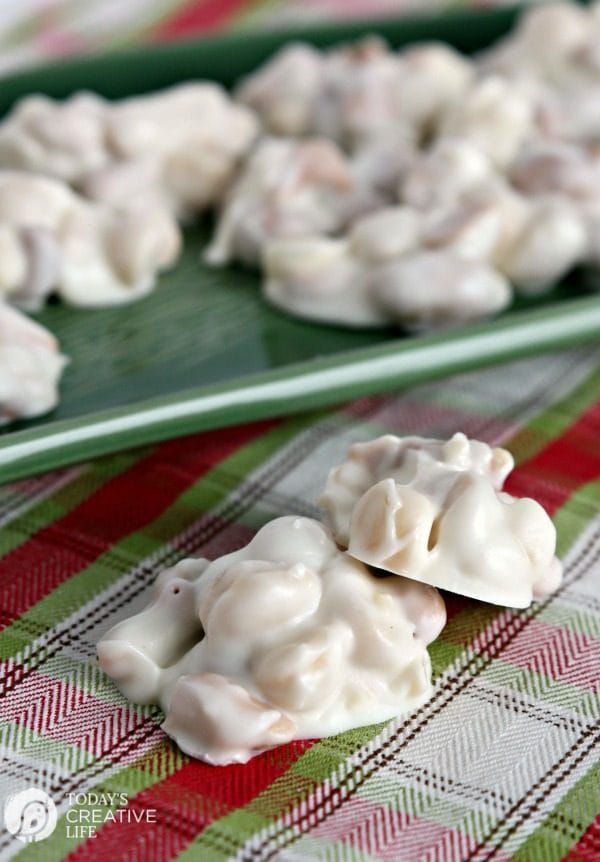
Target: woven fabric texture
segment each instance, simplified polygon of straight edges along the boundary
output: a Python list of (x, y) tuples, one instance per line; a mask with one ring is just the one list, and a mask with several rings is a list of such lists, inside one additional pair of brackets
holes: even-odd
[[(600, 352), (588, 348), (536, 358), (417, 387), (393, 396), (364, 399), (337, 410), (216, 431), (118, 455), (0, 489), (0, 728), (1, 740), (0, 797), (30, 785), (46, 790), (58, 808), (58, 825), (50, 838), (24, 846), (4, 829), (0, 834), (0, 858), (26, 860), (141, 860), (333, 860), (409, 862), (507, 862), (589, 862), (600, 859), (600, 769), (598, 764), (600, 635)], [(242, 546), (266, 520), (284, 513), (319, 515), (314, 503), (329, 467), (341, 460), (349, 444), (387, 432), (445, 437), (459, 429), (471, 436), (509, 447), (517, 462), (507, 490), (536, 497), (554, 517), (565, 567), (564, 585), (547, 600), (520, 612), (446, 595), (450, 621), (431, 651), (435, 681), (433, 698), (414, 714), (328, 739), (295, 743), (263, 754), (247, 764), (215, 769), (182, 755), (160, 729), (160, 711), (127, 703), (97, 667), (94, 644), (110, 626), (144, 606), (157, 573), (186, 555), (216, 556)], [(87, 838), (80, 828), (96, 818), (97, 835)]]

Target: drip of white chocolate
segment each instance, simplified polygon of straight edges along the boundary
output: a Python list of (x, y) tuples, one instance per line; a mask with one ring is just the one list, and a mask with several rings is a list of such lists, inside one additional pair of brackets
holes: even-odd
[(413, 709), (429, 697), (431, 669), (426, 647), (440, 633), (445, 621), (444, 604), (436, 590), (403, 578), (374, 576), (365, 566), (337, 548), (328, 530), (313, 519), (284, 516), (265, 525), (245, 548), (207, 564), (205, 560), (186, 560), (160, 575), (153, 603), (138, 615), (113, 627), (98, 643), (99, 662), (127, 697), (142, 703), (159, 702), (167, 716), (163, 726), (185, 752), (215, 764), (246, 761), (256, 753), (289, 740), (334, 734), (349, 728), (379, 722)]

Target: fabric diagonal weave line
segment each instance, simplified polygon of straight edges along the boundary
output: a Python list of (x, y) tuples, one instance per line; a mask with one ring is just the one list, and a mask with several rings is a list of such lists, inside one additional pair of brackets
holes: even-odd
[[(0, 617), (0, 797), (30, 785), (46, 790), (58, 809), (58, 824), (50, 838), (24, 846), (4, 829), (0, 835), (0, 859), (171, 860), (406, 860), (551, 862), (600, 859), (600, 776), (597, 763), (600, 722), (600, 357), (596, 349), (583, 349), (530, 360), (415, 388), (394, 396), (368, 398), (340, 409), (198, 435), (4, 488), (0, 494)], [(413, 715), (327, 739), (295, 743), (263, 754), (244, 766), (212, 768), (182, 755), (160, 730), (160, 710), (128, 704), (96, 666), (95, 643), (104, 631), (145, 604), (156, 573), (186, 555), (216, 556), (240, 546), (267, 520), (283, 513), (317, 514), (315, 501), (328, 468), (340, 460), (351, 443), (387, 432), (445, 436), (456, 430), (511, 448), (517, 463), (510, 490), (536, 496), (555, 518), (566, 575), (556, 595), (521, 612), (448, 596), (449, 623), (431, 650), (436, 685), (432, 699)], [(99, 819), (93, 839), (72, 826)], [(120, 820), (105, 818), (120, 809)]]

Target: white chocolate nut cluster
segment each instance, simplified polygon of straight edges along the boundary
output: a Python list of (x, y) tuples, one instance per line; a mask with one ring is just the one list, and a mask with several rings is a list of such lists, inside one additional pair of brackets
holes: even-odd
[(114, 626), (97, 644), (102, 669), (114, 679), (125, 696), (142, 703), (159, 702), (166, 715), (163, 727), (185, 752), (213, 764), (244, 762), (259, 752), (289, 740), (334, 734), (353, 727), (379, 722), (415, 708), (429, 697), (431, 669), (426, 647), (441, 631), (447, 614), (437, 590), (403, 578), (374, 576), (365, 566), (337, 548), (328, 530), (315, 520), (283, 516), (265, 525), (245, 548), (211, 562), (187, 559), (158, 577), (152, 604), (139, 614)]
[(0, 126), (0, 166), (37, 172), (66, 181), (89, 196), (115, 206), (127, 206), (133, 201), (149, 206), (166, 206), (180, 217), (205, 208), (220, 200), (240, 160), (251, 145), (258, 131), (257, 121), (247, 109), (232, 102), (221, 86), (210, 82), (195, 82), (177, 86), (158, 93), (110, 103), (90, 94), (79, 94), (62, 103), (38, 96), (23, 99)]
[(425, 241), (429, 246), (450, 248), (462, 257), (483, 261), (504, 275), (516, 292), (527, 295), (544, 292), (561, 278), (577, 263), (588, 257), (589, 239), (584, 219), (573, 202), (565, 197), (551, 194), (530, 198), (519, 193), (503, 181), (498, 180), (474, 186), (451, 204), (430, 210), (426, 215)]
[[(399, 326), (414, 329), (451, 325), (491, 315), (507, 306), (514, 291), (527, 295), (545, 293), (579, 263), (600, 263), (600, 184), (597, 177), (600, 122), (600, 3), (588, 10), (564, 2), (525, 12), (516, 31), (498, 46), (475, 60), (464, 58), (446, 46), (433, 43), (391, 51), (383, 41), (373, 37), (325, 52), (298, 43), (284, 48), (238, 87), (237, 97), (259, 114), (267, 128), (280, 135), (320, 134), (337, 142), (349, 152), (351, 170), (370, 206), (355, 208), (344, 237), (344, 224), (317, 230), (316, 219), (304, 221), (301, 229), (272, 232), (265, 238), (263, 293), (277, 306), (301, 317), (349, 326)], [(389, 238), (389, 245), (403, 247), (382, 266), (376, 249), (358, 250), (354, 238), (355, 219), (394, 204), (420, 210), (419, 242), (406, 216), (374, 215), (372, 224), (390, 232), (407, 226), (407, 236)]]
[(101, 200), (116, 205), (126, 203), (137, 184), (137, 197), (144, 200), (153, 184), (155, 200), (165, 199), (171, 210), (181, 217), (196, 213), (216, 204), (221, 200), (233, 177), (239, 162), (248, 151), (258, 133), (258, 124), (253, 114), (242, 106), (234, 104), (221, 86), (210, 82), (197, 82), (177, 86), (159, 93), (127, 99), (117, 103), (110, 111), (107, 122), (108, 147), (116, 154), (112, 164), (87, 178), (84, 190)]
[(10, 113), (0, 124), (0, 167), (34, 172), (75, 184), (89, 173), (103, 166), (108, 160), (105, 131), (105, 122), (109, 103), (92, 93), (82, 92), (63, 102), (57, 102), (45, 96), (36, 95), (21, 99)]
[(445, 138), (406, 175), (407, 196), (414, 204), (383, 208), (356, 220), (344, 239), (312, 236), (267, 241), (263, 258), (265, 297), (278, 307), (305, 318), (353, 326), (395, 326), (417, 330), (469, 322), (501, 311), (511, 303), (512, 289), (526, 296), (542, 292), (582, 260), (594, 260), (600, 240), (600, 211), (591, 197), (576, 200), (553, 192), (527, 197), (492, 173), (491, 162), (470, 144)]
[[(176, 262), (182, 240), (174, 216), (182, 217), (215, 203), (223, 194), (241, 158), (257, 135), (258, 123), (245, 107), (233, 103), (220, 86), (210, 83), (185, 84), (151, 96), (128, 99), (114, 105), (85, 92), (61, 103), (39, 95), (24, 99), (0, 125), (0, 296), (26, 309), (38, 309), (53, 291), (72, 304), (93, 307), (129, 302), (150, 292), (159, 272)], [(2, 418), (35, 415), (54, 406), (61, 362), (50, 360), (45, 370), (37, 347), (27, 354), (28, 341), (1, 349)], [(96, 201), (90, 203), (68, 188), (68, 184)]]
[[(508, 36), (482, 55), (479, 62), (482, 68), (517, 81), (546, 85), (549, 93), (570, 97), (575, 101), (597, 87), (600, 50), (600, 6), (596, 1), (587, 8), (578, 3), (554, 2), (531, 10), (521, 17), (514, 31)], [(571, 111), (576, 116), (579, 110), (578, 105), (573, 105)], [(569, 133), (572, 129), (562, 128), (561, 134)]]
[(501, 310), (509, 304), (512, 294), (508, 281), (481, 256), (463, 254), (455, 235), (448, 227), (443, 242), (439, 230), (434, 234), (418, 211), (409, 207), (393, 207), (376, 212), (357, 221), (345, 239), (311, 238), (273, 241), (267, 244), (264, 259), (265, 276), (264, 291), (266, 298), (279, 307), (303, 317), (353, 326), (375, 326), (398, 325), (415, 330), (467, 322)]
[(132, 208), (119, 211), (90, 202), (78, 196), (61, 182), (29, 173), (0, 170), (0, 295), (27, 308), (39, 307), (49, 293), (56, 291), (69, 303), (86, 306), (96, 306), (127, 302), (147, 293), (154, 284), (157, 272), (173, 263), (178, 253), (180, 241), (178, 227), (166, 211)]
[[(449, 441), (387, 436), (351, 447), (346, 462), (330, 472), (321, 502), (333, 532), (313, 519), (293, 516), (275, 519), (259, 530), (246, 547), (213, 561), (190, 558), (163, 572), (156, 581), (150, 606), (111, 628), (98, 643), (99, 663), (125, 696), (138, 703), (158, 703), (166, 715), (162, 727), (186, 753), (212, 764), (243, 763), (258, 753), (290, 740), (324, 736), (389, 719), (418, 707), (431, 693), (431, 668), (426, 646), (438, 637), (446, 621), (445, 605), (435, 586), (494, 603), (522, 607), (556, 589), (563, 574), (555, 553), (555, 530), (549, 518), (535, 500), (514, 498), (501, 489), (514, 464), (510, 453), (456, 433)], [(381, 570), (374, 574), (365, 563)]]
[(555, 556), (556, 530), (543, 508), (530, 498), (517, 499), (500, 489), (514, 462), (508, 451), (471, 440), (459, 433), (446, 442), (415, 437), (401, 438), (387, 435), (369, 443), (353, 445), (344, 464), (332, 470), (320, 501), (337, 542), (353, 557), (378, 568), (477, 599), (513, 607), (523, 607), (555, 590), (563, 576), (560, 563)]
[[(600, 266), (600, 147), (598, 143), (586, 145), (554, 140), (534, 142), (523, 149), (511, 167), (511, 180), (519, 190), (535, 199), (549, 196), (567, 200), (584, 224), (586, 232), (586, 245), (582, 260), (596, 267)], [(600, 116), (600, 97), (597, 110)]]
[(237, 98), (257, 112), (269, 131), (286, 136), (323, 135), (351, 149), (392, 130), (403, 129), (412, 140), (418, 141), (431, 131), (449, 101), (460, 99), (475, 74), (471, 63), (448, 46), (440, 43), (425, 44), (409, 48), (399, 54), (392, 52), (383, 40), (371, 36), (349, 45), (322, 53), (307, 45), (297, 43), (284, 47), (265, 65), (242, 81), (237, 90)]
[(529, 96), (533, 108), (536, 140), (557, 139), (584, 144), (594, 144), (600, 134), (600, 24), (599, 3), (594, 3), (587, 9), (576, 3), (550, 3), (531, 10), (521, 17), (515, 31), (481, 57), (479, 63), (482, 73), (490, 72), (502, 76), (516, 89)]
[(21, 418), (30, 418), (47, 412), (56, 405), (58, 398), (58, 382), (67, 361), (61, 354), (56, 340), (48, 331), (13, 308), (0, 301), (0, 425)]
[(207, 261), (218, 266), (239, 259), (250, 266), (261, 262), (263, 248), (270, 239), (277, 238), (325, 235), (339, 231), (353, 214), (369, 208), (373, 205), (370, 194), (363, 199), (359, 185), (353, 178), (350, 164), (339, 148), (329, 140), (315, 138), (301, 141), (287, 139), (266, 138), (259, 143), (226, 198), (214, 238), (205, 255)]

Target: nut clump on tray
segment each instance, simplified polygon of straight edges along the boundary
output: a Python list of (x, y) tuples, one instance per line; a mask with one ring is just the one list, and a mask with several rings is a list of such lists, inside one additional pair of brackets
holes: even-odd
[(0, 425), (22, 418), (30, 418), (51, 410), (58, 402), (58, 383), (67, 360), (60, 352), (57, 341), (46, 329), (0, 300)]
[[(216, 203), (228, 185), (240, 159), (257, 135), (258, 123), (251, 111), (232, 102), (220, 85), (198, 81), (155, 94), (110, 103), (91, 93), (79, 93), (61, 104), (41, 95), (24, 98), (0, 125), (0, 297), (27, 310), (38, 310), (52, 293), (71, 305), (98, 307), (129, 302), (145, 296), (155, 285), (158, 273), (176, 263), (182, 241), (177, 221)], [(56, 405), (58, 379), (65, 360), (50, 361), (45, 369), (32, 339), (20, 338), (22, 327), (17, 327), (9, 351), (3, 346), (0, 362), (2, 420), (44, 413)], [(15, 386), (20, 392), (16, 402), (13, 393)]]
[[(508, 305), (513, 294), (542, 295), (578, 264), (597, 266), (600, 255), (600, 183), (598, 179), (598, 141), (600, 137), (600, 20), (597, 3), (589, 10), (565, 2), (525, 12), (515, 32), (480, 57), (466, 58), (443, 44), (429, 43), (393, 51), (380, 39), (369, 37), (353, 45), (323, 51), (298, 43), (287, 46), (237, 87), (237, 98), (257, 112), (270, 133), (288, 136), (328, 136), (346, 151), (354, 184), (360, 183), (362, 199), (373, 201), (333, 235), (331, 229), (310, 232), (310, 219), (294, 230), (274, 232), (265, 237), (262, 259), (264, 296), (280, 308), (306, 318), (347, 326), (396, 326), (418, 329), (460, 324), (497, 313)], [(409, 221), (378, 223), (401, 248), (383, 271), (377, 253), (357, 251), (353, 237), (358, 219), (390, 205), (417, 210), (421, 222), (417, 243)]]
[(56, 292), (70, 304), (85, 306), (103, 306), (131, 301), (148, 292), (154, 284), (158, 271), (170, 265), (177, 255), (180, 241), (178, 227), (166, 211), (134, 207), (118, 210), (91, 202), (79, 196), (59, 181), (25, 172), (0, 170), (0, 296), (26, 308), (39, 308), (50, 293)]
[(547, 595), (561, 583), (561, 566), (555, 555), (555, 529), (542, 507), (532, 499), (516, 499), (500, 490), (514, 463), (509, 452), (457, 434), (448, 441), (388, 436), (352, 447), (345, 462), (331, 471), (321, 501), (332, 530), (312, 519), (292, 516), (275, 519), (261, 528), (246, 547), (213, 561), (190, 558), (163, 572), (155, 583), (153, 601), (144, 611), (112, 627), (97, 644), (100, 664), (126, 697), (141, 703), (160, 703), (166, 717), (162, 727), (185, 752), (214, 764), (244, 762), (260, 752), (290, 740), (335, 734), (347, 729), (386, 720), (418, 708), (432, 693), (431, 666), (426, 647), (440, 635), (447, 615), (437, 587), (487, 601), (521, 608)]
[(0, 166), (43, 174), (64, 181), (90, 197), (118, 207), (129, 204), (133, 201), (156, 207), (164, 206), (180, 216), (189, 215), (217, 202), (229, 183), (241, 158), (248, 150), (258, 131), (258, 122), (249, 110), (233, 103), (223, 88), (216, 83), (200, 81), (182, 84), (160, 92), (125, 99), (112, 103), (90, 93), (81, 93), (62, 103), (39, 95), (23, 99), (0, 125)]

